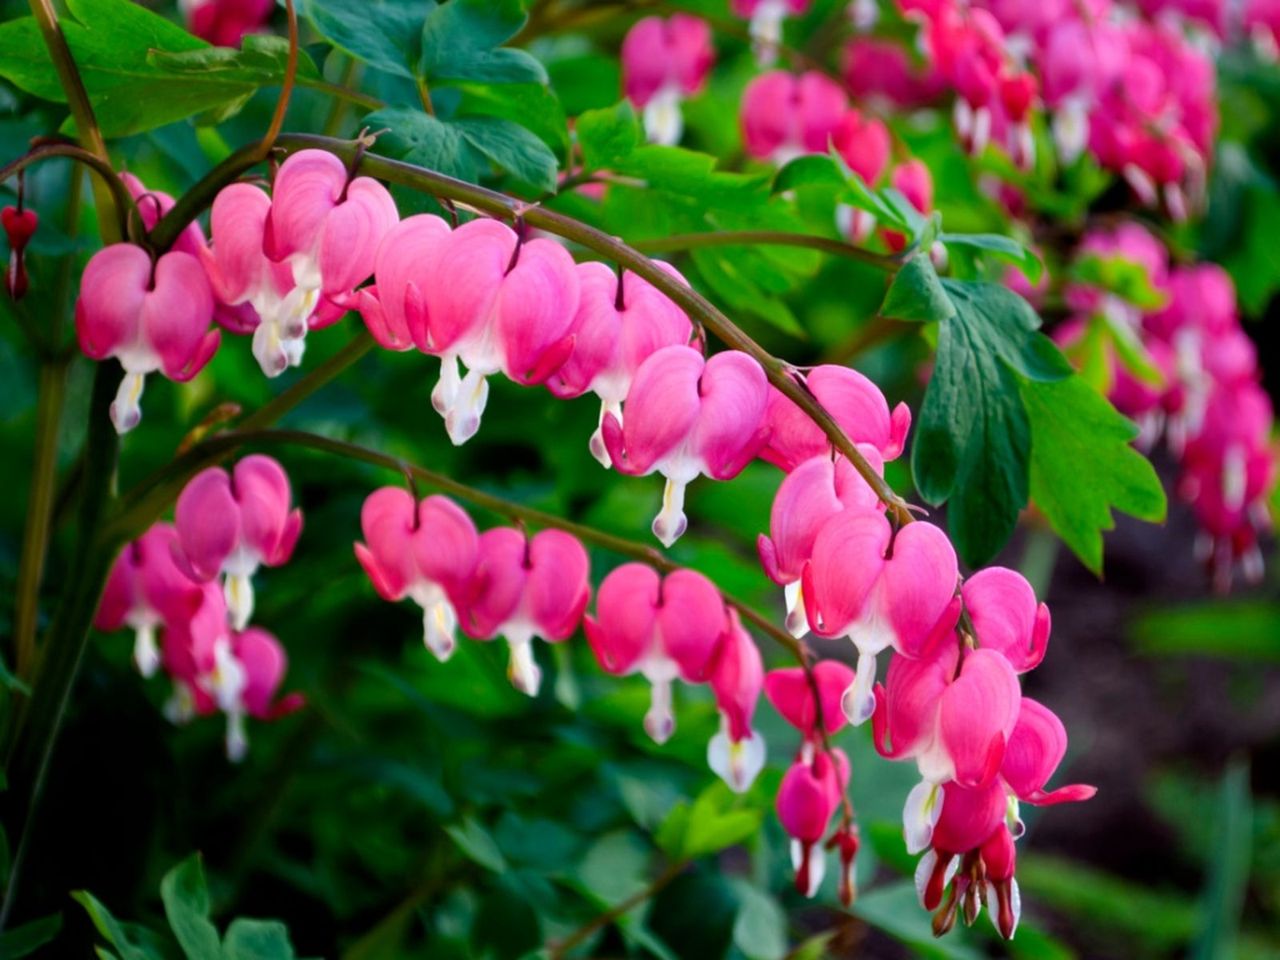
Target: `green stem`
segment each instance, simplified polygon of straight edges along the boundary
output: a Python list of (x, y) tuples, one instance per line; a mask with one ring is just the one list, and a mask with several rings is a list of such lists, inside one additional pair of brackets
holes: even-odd
[(636, 241), (631, 245), (637, 250), (647, 253), (663, 253), (718, 246), (755, 245), (777, 245), (809, 248), (872, 265), (893, 275), (901, 266), (901, 259), (895, 256), (881, 254), (841, 241), (814, 235), (774, 231), (719, 231), (703, 233), (685, 234)]
[[(87, 93), (60, 25), (52, 0), (30, 0), (30, 7), (49, 52), (76, 125), (78, 138), (88, 151), (110, 167), (111, 161)], [(124, 240), (124, 233), (118, 229), (119, 215), (107, 185), (94, 180), (93, 186), (102, 240), (106, 245)]]
[(371, 111), (380, 109), (386, 106), (385, 102), (377, 98), (352, 89), (344, 85), (314, 78), (298, 77), (296, 82), (298, 86), (310, 88), (329, 95), (337, 100), (348, 102), (364, 108)]
[(549, 960), (561, 960), (599, 929), (617, 920), (631, 910), (653, 897), (678, 877), (688, 864), (688, 860), (680, 860), (671, 863), (647, 886), (597, 915), (559, 942), (549, 946)]
[(15, 594), (14, 629), (14, 660), (17, 676), (25, 681), (30, 677), (35, 657), (40, 588), (49, 538), (55, 490), (59, 425), (64, 403), (68, 366), (66, 359), (58, 357), (41, 362), (31, 483)]

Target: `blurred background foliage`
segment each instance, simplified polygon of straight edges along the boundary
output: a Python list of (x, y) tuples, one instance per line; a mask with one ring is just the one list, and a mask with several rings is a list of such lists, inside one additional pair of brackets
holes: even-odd
[[(551, 673), (537, 701), (511, 691), (498, 647), (466, 641), (446, 668), (423, 653), (414, 608), (380, 602), (350, 553), (364, 496), (396, 478), (369, 467), (292, 450), (280, 453), (307, 519), (301, 545), (289, 566), (260, 573), (257, 618), (289, 648), (289, 687), (306, 693), (309, 709), (276, 724), (252, 726), (249, 759), (229, 766), (215, 720), (176, 730), (159, 713), (168, 691), (135, 676), (124, 635), (95, 638), (85, 658), (38, 821), (16, 922), (0, 942), (0, 955), (86, 956), (94, 943), (118, 957), (509, 958), (546, 955), (545, 946), (603, 918), (583, 942), (588, 955), (665, 958), (969, 957), (1260, 958), (1280, 956), (1280, 612), (1276, 572), (1249, 595), (1211, 602), (1190, 550), (1194, 523), (1178, 503), (1160, 528), (1122, 520), (1107, 542), (1106, 579), (1100, 583), (1031, 516), (999, 559), (1026, 572), (1055, 613), (1050, 656), (1027, 690), (1060, 712), (1074, 740), (1062, 777), (1098, 784), (1096, 801), (1046, 816), (1031, 810), (1020, 862), (1025, 921), (1012, 944), (998, 945), (986, 922), (935, 942), (913, 892), (899, 817), (913, 771), (876, 758), (866, 729), (843, 733), (864, 840), (853, 910), (837, 909), (833, 878), (813, 902), (797, 898), (771, 800), (796, 738), (767, 707), (758, 713), (772, 762), (748, 794), (734, 798), (705, 767), (705, 744), (718, 722), (706, 690), (679, 689), (677, 735), (662, 749), (643, 736), (644, 681), (604, 677), (579, 638), (542, 655)], [(726, 2), (537, 4), (526, 27), (518, 3), (493, 4), (524, 51), (498, 79), (458, 77), (457, 63), (432, 62), (435, 120), (415, 109), (424, 4), (381, 0), (308, 0), (303, 5), (307, 82), (294, 93), (286, 128), (346, 136), (399, 122), (378, 148), (533, 199), (550, 191), (557, 170), (571, 169), (568, 117), (615, 104), (620, 94), (617, 46), (642, 9), (680, 7), (728, 21)], [(379, 351), (291, 413), (285, 424), (354, 441), (441, 470), (493, 493), (643, 540), (661, 485), (602, 472), (586, 451), (595, 408), (495, 381), (481, 435), (461, 450), (451, 446), (427, 399), (434, 362)], [(891, 398), (919, 406), (929, 346), (913, 326), (885, 330), (875, 317), (885, 278), (873, 268), (799, 249), (719, 247), (673, 258), (698, 286), (771, 351), (796, 363), (856, 362)], [(1231, 53), (1220, 67), (1223, 127), (1208, 219), (1165, 233), (1175, 250), (1219, 261), (1232, 272), (1269, 373), (1280, 367), (1275, 349), (1280, 69)], [(677, 168), (664, 188), (611, 190), (603, 204), (569, 193), (550, 203), (633, 242), (707, 229), (769, 226), (832, 235), (830, 198), (805, 190), (793, 207), (764, 206), (768, 186), (741, 152), (736, 103), (755, 68), (743, 34), (716, 33), (719, 61), (707, 91), (686, 105), (687, 146), (718, 158), (721, 192), (682, 189)], [(139, 61), (111, 151), (150, 186), (179, 194), (232, 149), (259, 136), (275, 103), (279, 47), (229, 67), (158, 61), (136, 35)], [(758, 608), (777, 611), (780, 598), (754, 559), (778, 474), (758, 463), (731, 484), (697, 483), (690, 494), (691, 529), (670, 554)], [(124, 440), (121, 488), (170, 460), (186, 432), (219, 402), (257, 407), (282, 387), (261, 377), (244, 343), (231, 341), (193, 384), (149, 383), (145, 427)], [(0, 300), (0, 633), (8, 630), (34, 434), (35, 362)], [(947, 229), (1004, 233), (1005, 217), (976, 185), (984, 163), (964, 157), (942, 113), (895, 118), (894, 134), (932, 169)], [(34, 289), (50, 286), (67, 258), (82, 262), (98, 243), (91, 209), (67, 221), (68, 165), (46, 162), (28, 176), (28, 201), (43, 217), (30, 257)], [(1085, 169), (1074, 184), (1046, 176), (1038, 196), (1067, 235), (1124, 200), (1099, 171)], [(7, 158), (64, 123), (65, 110), (0, 82), (0, 140)], [(75, 361), (59, 443), (60, 477), (73, 477), (87, 410), (91, 365)], [(429, 128), (469, 117), (510, 121), (542, 144), (509, 157), (484, 132), (468, 138)], [(842, 3), (821, 0), (788, 27), (789, 42), (828, 56), (824, 36)], [(45, 581), (46, 617), (76, 547), (68, 522), (58, 523)], [(307, 369), (338, 350), (358, 325), (353, 317), (309, 339)], [(323, 84), (347, 85), (378, 101), (355, 105), (332, 98)], [(397, 192), (402, 214), (433, 206), (428, 198)], [(578, 8), (573, 29), (551, 29), (550, 13)], [(889, 467), (894, 486), (911, 493), (905, 460)], [(595, 582), (620, 558), (592, 551)], [(8, 874), (11, 838), (0, 836), (0, 879)], [(26, 13), (26, 3), (2, 0), (5, 21)], [(843, 646), (817, 641), (823, 655), (846, 655)], [(959, 258), (960, 274), (987, 269)]]

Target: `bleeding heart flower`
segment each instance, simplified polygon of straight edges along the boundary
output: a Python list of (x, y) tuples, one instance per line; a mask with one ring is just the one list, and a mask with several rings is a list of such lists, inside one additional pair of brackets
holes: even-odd
[[(847, 721), (839, 705), (843, 694), (854, 681), (854, 670), (840, 661), (825, 659), (815, 664), (812, 669), (819, 696), (816, 702), (807, 676), (801, 667), (774, 669), (767, 674), (764, 681), (766, 694), (771, 704), (785, 720), (802, 733), (809, 757), (824, 733), (829, 736), (839, 731)], [(821, 725), (817, 707), (821, 703)]]
[(847, 96), (837, 83), (820, 72), (812, 71), (797, 75), (781, 70), (758, 75), (745, 88), (741, 104), (741, 123), (745, 149), (750, 156), (782, 165), (799, 156), (810, 153), (826, 153), (833, 138), (837, 136), (848, 107)]
[(838, 808), (849, 780), (850, 769), (847, 757), (843, 751), (836, 749), (829, 753), (817, 752), (810, 761), (798, 760), (789, 768), (780, 785), (776, 800), (776, 809), (783, 828), (792, 839), (791, 854), (797, 891), (807, 897), (813, 897), (819, 888), (825, 873), (825, 857), (819, 846), (825, 834), (832, 815)]
[(752, 729), (752, 719), (764, 681), (763, 663), (758, 648), (740, 622), (736, 610), (729, 609), (727, 631), (711, 666), (709, 681), (721, 715), (721, 727), (708, 744), (708, 764), (734, 792), (743, 793), (749, 788), (763, 768), (767, 756), (764, 738)]
[(182, 382), (193, 378), (211, 358), (220, 343), (220, 332), (209, 329), (214, 315), (214, 298), (201, 263), (190, 254), (176, 250), (163, 254), (153, 263), (146, 250), (130, 243), (115, 243), (95, 253), (84, 270), (76, 310), (76, 329), (81, 350), (94, 361), (116, 357), (126, 372), (109, 413), (119, 434), (133, 429), (141, 420), (140, 400), (146, 374), (159, 371), (169, 379)]
[(355, 544), (355, 555), (381, 597), (393, 603), (409, 595), (423, 610), (423, 643), (443, 663), (456, 649), (457, 610), (466, 600), (478, 557), (479, 537), (469, 516), (450, 499), (436, 494), (416, 503), (408, 490), (386, 486), (369, 495), (362, 509), (361, 519), (365, 542)]
[(638, 20), (628, 32), (622, 44), (621, 59), (625, 95), (642, 111), (647, 138), (652, 142), (663, 145), (673, 145), (679, 142), (683, 128), (680, 106), (682, 99), (699, 93), (715, 58), (710, 27), (703, 19), (677, 12), (669, 18), (647, 17)]
[(662, 510), (652, 523), (655, 535), (668, 548), (686, 530), (687, 522), (683, 509), (685, 487), (702, 473), (720, 481), (733, 478), (755, 456), (764, 437), (767, 388), (764, 372), (756, 361), (742, 352), (726, 351), (705, 360), (697, 350), (684, 346), (668, 346), (654, 352), (640, 365), (625, 402), (625, 425), (607, 413), (602, 424), (604, 443), (617, 470), (628, 475), (645, 475), (657, 471), (667, 478)]
[(425, 292), (429, 269), (449, 241), (452, 231), (444, 220), (434, 215), (422, 214), (403, 219), (387, 233), (379, 247), (375, 263), (375, 283), (357, 291), (354, 301), (372, 335), (385, 348), (402, 352), (417, 346), (423, 350), (430, 349)]
[(209, 467), (191, 479), (178, 497), (174, 512), (178, 543), (174, 554), (181, 568), (197, 581), (208, 581), (223, 574), (227, 605), (234, 629), (243, 630), (250, 620), (255, 602), (251, 578), (260, 565), (280, 566), (289, 560), (302, 527), (301, 509), (290, 510), (291, 494), (288, 478), (280, 464), (268, 456), (255, 454), (242, 459), (230, 473), (219, 467)]
[(6, 289), (10, 297), (15, 301), (21, 299), (27, 291), (29, 284), (28, 276), (25, 267), (25, 249), (38, 226), (38, 217), (35, 211), (6, 205), (0, 212), (0, 226), (3, 226), (10, 248), (10, 256), (6, 273)]

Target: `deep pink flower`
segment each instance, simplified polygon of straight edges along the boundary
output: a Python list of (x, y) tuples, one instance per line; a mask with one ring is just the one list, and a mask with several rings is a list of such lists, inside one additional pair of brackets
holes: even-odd
[[(803, 637), (809, 629), (804, 607), (801, 579), (805, 563), (810, 560), (817, 535), (831, 519), (845, 510), (870, 511), (881, 509), (878, 497), (847, 460), (820, 454), (796, 466), (784, 479), (775, 496), (771, 510), (770, 535), (759, 535), (757, 544), (761, 565), (771, 580), (784, 587), (787, 629), (796, 637)], [(869, 445), (860, 443), (859, 450), (879, 473), (883, 468), (879, 450)]]
[(894, 537), (889, 521), (880, 513), (845, 511), (832, 520), (819, 534), (802, 580), (805, 606), (811, 629), (821, 637), (847, 636), (859, 650), (856, 684), (849, 688), (842, 706), (851, 723), (860, 724), (869, 718), (876, 706), (873, 691), (877, 654), (889, 646), (908, 657), (926, 656), (938, 640), (948, 636), (959, 614), (959, 600), (954, 600), (959, 568), (953, 547), (942, 530), (926, 522), (909, 523)]
[(820, 847), (832, 815), (839, 807), (849, 780), (850, 771), (847, 756), (837, 748), (830, 753), (816, 752), (810, 761), (796, 760), (784, 776), (776, 798), (776, 809), (783, 828), (792, 839), (791, 854), (797, 892), (812, 898), (819, 888), (825, 873), (825, 857)]
[(642, 111), (648, 140), (670, 146), (679, 142), (683, 127), (680, 104), (684, 98), (697, 94), (702, 88), (715, 58), (710, 27), (703, 19), (678, 12), (669, 18), (645, 17), (635, 23), (624, 38), (621, 53), (624, 94)]
[(385, 348), (402, 352), (415, 346), (427, 352), (431, 346), (425, 293), (430, 267), (440, 255), (452, 235), (449, 226), (442, 218), (428, 214), (421, 214), (405, 218), (389, 230), (379, 246), (375, 261), (375, 283), (357, 291), (354, 302), (371, 334)]
[(115, 631), (127, 626), (135, 631), (134, 662), (143, 677), (152, 677), (160, 662), (160, 651), (157, 642), (157, 630), (174, 621), (189, 619), (200, 605), (203, 591), (200, 586), (179, 569), (173, 558), (172, 549), (176, 542), (176, 532), (170, 524), (156, 523), (140, 538), (126, 546), (112, 566), (94, 621), (95, 628), (105, 631)]
[(514, 688), (530, 696), (538, 695), (542, 674), (533, 656), (532, 643), (535, 637), (554, 644), (565, 640), (576, 630), (589, 599), (589, 559), (585, 548), (574, 536), (559, 530), (544, 530), (531, 537), (516, 528), (494, 528), (479, 535), (478, 557), (468, 599), (459, 622), (465, 634), (476, 639), (489, 640), (501, 634), (506, 640), (510, 651), (508, 676)]
[(838, 131), (848, 109), (847, 97), (836, 82), (818, 72), (812, 71), (797, 75), (784, 71), (775, 71), (755, 77), (746, 87), (741, 104), (741, 122), (746, 152), (753, 157), (782, 165), (798, 156), (808, 153), (826, 153)]
[[(882, 392), (871, 380), (852, 368), (834, 365), (822, 365), (813, 369), (805, 378), (807, 387), (837, 422), (852, 442), (873, 445), (884, 460), (893, 460), (902, 453), (911, 421), (910, 408), (904, 403), (899, 403), (891, 412)], [(789, 472), (801, 463), (819, 455), (830, 454), (831, 442), (825, 432), (804, 412), (775, 388), (770, 386), (768, 412), (769, 439), (760, 454), (761, 458)]]
[[(932, 177), (928, 167), (920, 160), (913, 159), (900, 164), (891, 173), (891, 185), (900, 192), (917, 211), (926, 215), (933, 211), (934, 189)], [(906, 237), (898, 231), (886, 230), (882, 232), (886, 243), (892, 251), (899, 252), (906, 247)]]
[[(628, 271), (617, 275), (604, 263), (589, 260), (576, 266), (581, 294), (572, 329), (574, 344), (567, 361), (546, 384), (557, 397), (575, 397), (590, 391), (601, 399), (601, 424), (607, 413), (622, 422), (622, 406), (641, 363), (661, 347), (688, 344), (693, 328), (685, 312), (652, 285)], [(598, 427), (590, 442), (591, 453), (606, 469), (612, 463), (603, 442), (603, 429)], [(672, 267), (658, 261), (658, 265), (682, 282), (684, 278)]]
[(672, 684), (677, 678), (691, 684), (709, 682), (719, 648), (730, 629), (729, 614), (716, 586), (704, 576), (692, 570), (677, 570), (662, 578), (650, 566), (630, 562), (613, 570), (600, 585), (595, 615), (584, 618), (584, 631), (600, 666), (614, 676), (640, 672), (652, 685), (652, 702), (643, 724), (648, 735), (658, 743), (664, 743), (676, 729), (672, 705)]
[(907, 49), (900, 43), (870, 37), (861, 36), (851, 39), (845, 47), (842, 59), (842, 75), (846, 86), (857, 102), (865, 102), (879, 98), (896, 107), (911, 108), (924, 105), (938, 98), (945, 89), (945, 81), (929, 63), (922, 69), (915, 66)]
[(764, 679), (765, 692), (771, 704), (784, 719), (803, 734), (805, 743), (812, 749), (824, 733), (828, 735), (834, 734), (844, 726), (846, 719), (839, 705), (843, 694), (854, 681), (854, 670), (838, 660), (824, 659), (815, 664), (812, 668), (821, 706), (821, 728), (812, 689), (804, 670), (799, 667), (775, 669), (769, 672)]
[(23, 209), (13, 206), (5, 206), (0, 212), (0, 224), (3, 228), (10, 247), (10, 255), (5, 275), (5, 289), (12, 300), (19, 300), (27, 293), (29, 282), (25, 261), (25, 249), (38, 226), (39, 219), (35, 210)]
[(111, 408), (111, 420), (120, 434), (133, 429), (141, 419), (140, 400), (146, 375), (158, 371), (171, 380), (183, 382), (195, 376), (211, 358), (220, 343), (220, 332), (209, 329), (214, 315), (214, 299), (204, 270), (195, 256), (176, 250), (161, 255), (154, 264), (145, 249), (129, 243), (116, 243), (96, 252), (84, 269), (76, 309), (76, 329), (81, 350), (94, 361), (116, 357), (126, 372)]
[(741, 793), (748, 789), (764, 766), (766, 749), (764, 738), (752, 729), (752, 719), (764, 682), (763, 662), (756, 644), (741, 624), (736, 610), (729, 609), (727, 628), (710, 668), (709, 682), (721, 716), (721, 729), (708, 743), (708, 765), (735, 792)]
[[(434, 261), (427, 260), (424, 290), (427, 320), (427, 342), (418, 341), (419, 348), (441, 357), (441, 376), (432, 394), (433, 407), (444, 416), (450, 439), (459, 446), (477, 432), (488, 395), (487, 377), (500, 371), (517, 383), (530, 386), (546, 382), (565, 362), (574, 348), (572, 328), (579, 302), (579, 280), (572, 257), (560, 244), (544, 238), (521, 242), (514, 230), (494, 220), (476, 219), (454, 230)], [(459, 374), (458, 360), (468, 367), (465, 378)]]
[(254, 454), (239, 461), (230, 473), (219, 467), (209, 467), (191, 479), (178, 497), (175, 509), (177, 540), (175, 556), (182, 568), (196, 580), (207, 581), (224, 574), (227, 605), (234, 629), (243, 630), (251, 618), (254, 602), (251, 578), (260, 565), (279, 566), (289, 560), (302, 527), (301, 509), (290, 510), (291, 494), (288, 478), (280, 464), (266, 455)]
[(640, 365), (625, 401), (625, 424), (607, 413), (602, 424), (603, 438), (615, 468), (628, 475), (645, 475), (657, 471), (667, 478), (662, 510), (653, 522), (653, 533), (668, 547), (687, 529), (683, 506), (685, 487), (702, 473), (719, 481), (733, 478), (756, 454), (764, 437), (768, 392), (764, 372), (755, 360), (742, 352), (726, 351), (705, 360), (697, 350), (686, 346), (668, 346), (654, 352)]
[(416, 503), (410, 492), (398, 487), (384, 487), (369, 495), (362, 508), (361, 520), (365, 543), (355, 543), (355, 554), (380, 596), (393, 603), (409, 595), (423, 610), (423, 643), (440, 661), (446, 661), (455, 650), (458, 609), (466, 599), (478, 557), (478, 534), (469, 516), (447, 497), (435, 495)]
[(1046, 604), (1037, 602), (1032, 587), (1020, 573), (1003, 567), (990, 567), (979, 571), (964, 582), (960, 592), (979, 647), (1000, 652), (1018, 673), (1024, 673), (1038, 666), (1045, 654), (1051, 628), (1050, 612)]
[(180, 6), (186, 15), (188, 28), (193, 34), (217, 46), (239, 47), (244, 35), (258, 32), (265, 28), (275, 7), (275, 0), (180, 0)]

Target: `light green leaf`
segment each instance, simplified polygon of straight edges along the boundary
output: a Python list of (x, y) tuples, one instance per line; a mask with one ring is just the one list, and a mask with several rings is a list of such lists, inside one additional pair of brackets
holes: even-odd
[(282, 922), (237, 918), (228, 927), (223, 947), (226, 960), (294, 960), (295, 955), (286, 926)]
[(1113, 508), (1150, 522), (1163, 522), (1167, 507), (1166, 496), (1152, 465), (1130, 445), (1137, 434), (1137, 428), (1077, 375), (1054, 383), (1022, 381), (1022, 395), (1031, 429), (1030, 494), (1055, 531), (1093, 572), (1102, 573), (1102, 532), (1114, 528)]
[(1072, 282), (1088, 285), (1114, 295), (1120, 299), (1146, 311), (1156, 310), (1163, 306), (1168, 298), (1166, 294), (1156, 289), (1145, 266), (1133, 260), (1119, 256), (1102, 257), (1096, 254), (1086, 254), (1076, 259), (1070, 267), (1069, 274)]
[(446, 825), (445, 830), (467, 857), (486, 869), (495, 872), (500, 873), (506, 869), (506, 862), (496, 842), (484, 827), (472, 818), (468, 817), (458, 824)]
[(200, 854), (194, 854), (165, 874), (161, 884), (161, 897), (167, 918), (177, 940), (189, 960), (221, 960), (221, 949), (217, 930), (209, 919), (210, 904)]
[(501, 44), (516, 34), (525, 23), (526, 15), (520, 0), (452, 0), (429, 10), (422, 31), (418, 71), (430, 81), (466, 80), (496, 83), (547, 83), (546, 71), (538, 60), (523, 50), (501, 48)]
[(956, 313), (956, 308), (939, 278), (931, 260), (927, 255), (916, 255), (903, 264), (891, 283), (879, 312), (884, 316), (899, 320), (919, 322), (939, 322), (950, 319)]
[(1032, 284), (1036, 283), (1043, 272), (1043, 263), (1037, 255), (1022, 244), (1006, 236), (994, 234), (953, 234), (943, 232), (937, 238), (947, 245), (963, 246), (989, 253), (1018, 267)]
[(414, 77), (413, 68), (420, 56), (421, 32), (424, 19), (437, 5), (433, 0), (307, 0), (304, 12), (317, 32), (331, 43), (351, 56), (385, 72), (410, 79)]
[(1269, 601), (1228, 600), (1157, 608), (1143, 613), (1130, 625), (1129, 634), (1143, 653), (1164, 656), (1209, 656), (1260, 662), (1280, 662), (1280, 607)]
[[(133, 943), (120, 923), (105, 906), (88, 892), (83, 890), (72, 892), (71, 897), (84, 908), (97, 931), (118, 953), (120, 960), (155, 960), (155, 954)], [(99, 948), (100, 955), (104, 952)]]
[(642, 141), (638, 118), (629, 102), (624, 100), (612, 107), (586, 111), (579, 116), (575, 125), (579, 145), (582, 152), (584, 169), (591, 171), (612, 168), (618, 161), (631, 155)]

